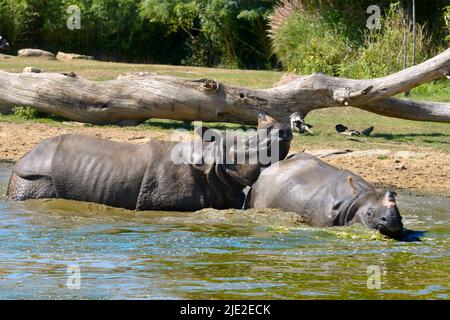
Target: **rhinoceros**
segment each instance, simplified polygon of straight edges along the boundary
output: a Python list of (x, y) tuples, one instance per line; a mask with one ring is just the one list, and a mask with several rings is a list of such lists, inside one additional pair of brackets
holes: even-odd
[(383, 234), (393, 238), (401, 237), (403, 233), (402, 218), (397, 207), (395, 199), (395, 192), (376, 188), (359, 176), (349, 171), (340, 169), (324, 162), (313, 156), (306, 153), (297, 153), (297, 154), (275, 164), (264, 170), (251, 188), (247, 196), (247, 207), (254, 208), (276, 208), (286, 211), (298, 213), (304, 222), (312, 226), (325, 227), (350, 225), (356, 223), (362, 223), (373, 229), (377, 229)]
[[(286, 157), (289, 151), (292, 134), (288, 125), (281, 124), (269, 116), (261, 113), (258, 118), (257, 132), (252, 136), (239, 135), (244, 144), (241, 148), (228, 144), (230, 140), (235, 140), (237, 136), (233, 134), (211, 134), (217, 139), (209, 142), (200, 139), (193, 141), (178, 142), (174, 141), (151, 141), (142, 145), (122, 143), (76, 134), (63, 135), (47, 139), (36, 146), (15, 164), (10, 180), (7, 193), (12, 200), (20, 200), (44, 198), (59, 198), (92, 202), (135, 210), (192, 211), (210, 207), (219, 209), (232, 208), (241, 208), (245, 197), (241, 190), (255, 182), (262, 168)], [(263, 150), (271, 156), (262, 162), (258, 155), (256, 161), (250, 162), (249, 154), (264, 154)], [(237, 158), (248, 160), (241, 163), (233, 160)], [(194, 144), (200, 140), (200, 151)]]

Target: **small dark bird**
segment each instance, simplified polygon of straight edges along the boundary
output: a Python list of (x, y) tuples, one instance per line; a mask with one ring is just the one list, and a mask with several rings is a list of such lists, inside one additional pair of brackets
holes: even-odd
[(370, 127), (361, 131), (361, 132), (357, 130), (349, 129), (345, 126), (341, 124), (337, 124), (335, 127), (336, 131), (340, 134), (351, 136), (361, 136), (359, 135), (369, 136), (373, 130), (375, 128), (372, 126)]
[(341, 133), (347, 131), (348, 129), (347, 127), (341, 124), (337, 124), (335, 127), (336, 131), (339, 133)]
[(375, 128), (372, 126), (368, 128), (363, 130), (362, 132), (361, 130), (361, 134), (366, 135), (364, 136), (369, 136), (373, 130)]

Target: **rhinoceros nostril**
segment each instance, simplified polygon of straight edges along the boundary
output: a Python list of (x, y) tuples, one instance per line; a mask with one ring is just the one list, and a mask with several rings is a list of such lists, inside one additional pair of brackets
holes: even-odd
[(386, 217), (382, 217), (381, 220), (385, 222), (387, 221)]

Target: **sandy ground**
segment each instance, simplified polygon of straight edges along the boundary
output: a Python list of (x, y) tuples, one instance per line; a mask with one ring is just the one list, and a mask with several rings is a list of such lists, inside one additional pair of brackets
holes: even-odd
[[(360, 175), (377, 186), (390, 187), (394, 189), (404, 189), (421, 194), (436, 194), (450, 196), (450, 154), (433, 151), (389, 153), (389, 149), (378, 152), (367, 151), (341, 156), (324, 157), (324, 160), (336, 166), (350, 170)], [(169, 139), (167, 133), (160, 131), (145, 131), (141, 129), (129, 128), (94, 127), (60, 125), (36, 123), (14, 123), (0, 122), (0, 161), (16, 161), (24, 154), (43, 139), (57, 135), (75, 132), (117, 141), (132, 143), (144, 143), (152, 139)], [(317, 149), (311, 152), (319, 152)], [(294, 152), (301, 150), (290, 150)]]

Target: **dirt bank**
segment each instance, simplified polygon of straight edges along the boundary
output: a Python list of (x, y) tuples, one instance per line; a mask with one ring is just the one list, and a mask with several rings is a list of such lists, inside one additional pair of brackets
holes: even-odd
[[(450, 196), (450, 154), (426, 150), (419, 150), (415, 153), (407, 152), (371, 152), (367, 150), (363, 152), (322, 158), (332, 164), (352, 171), (360, 175), (369, 181), (379, 186), (391, 187), (397, 189), (406, 189), (419, 193), (429, 193)], [(5, 161), (16, 161), (36, 144), (46, 138), (67, 133), (80, 133), (112, 140), (131, 143), (144, 143), (152, 139), (169, 139), (167, 131), (153, 131), (131, 128), (94, 127), (61, 125), (38, 123), (16, 123), (0, 122), (0, 159)], [(317, 153), (321, 146), (317, 146), (317, 150), (311, 150)]]

